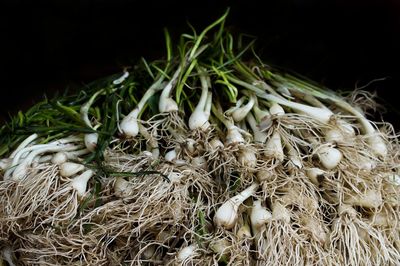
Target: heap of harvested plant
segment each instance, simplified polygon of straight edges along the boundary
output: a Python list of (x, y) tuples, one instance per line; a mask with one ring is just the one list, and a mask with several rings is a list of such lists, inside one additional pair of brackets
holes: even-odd
[(0, 231), (1, 265), (91, 265), (367, 265), (400, 265), (400, 216), (399, 143), (391, 124), (368, 121), (365, 113), (376, 105), (369, 93), (359, 90), (345, 97), (262, 63), (253, 51), (253, 42), (246, 43), (242, 36), (236, 40), (224, 27), (226, 14), (199, 34), (182, 34), (177, 50), (172, 48), (169, 35), (165, 31), (167, 52), (165, 59), (149, 62), (144, 60), (121, 75), (95, 82), (76, 95), (63, 95), (38, 103), (25, 113), (20, 113), (1, 129), (0, 164)]

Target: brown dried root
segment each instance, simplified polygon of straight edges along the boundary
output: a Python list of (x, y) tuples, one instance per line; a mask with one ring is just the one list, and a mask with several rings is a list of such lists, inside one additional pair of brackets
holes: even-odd
[(9, 180), (0, 182), (0, 198), (3, 203), (1, 206), (0, 217), (1, 222), (0, 228), (2, 233), (8, 233), (12, 232), (17, 235), (20, 231), (34, 228), (37, 224), (33, 221), (38, 218), (41, 209), (48, 203), (49, 197), (59, 189), (61, 185), (58, 166), (53, 164), (44, 163), (36, 166), (35, 171), (30, 173), (25, 179), (18, 181)]
[(327, 246), (330, 253), (335, 255), (340, 264), (347, 265), (396, 265), (399, 260), (398, 252), (386, 241), (384, 235), (379, 231), (363, 220), (355, 209), (348, 205), (343, 204), (338, 207), (338, 217), (333, 221), (330, 238), (329, 242)]
[(258, 260), (256, 265), (303, 265), (304, 255), (304, 249), (306, 246), (306, 240), (298, 233), (296, 228), (292, 227), (291, 220), (291, 214), (292, 212), (276, 201), (272, 207), (273, 210), (272, 215), (272, 219), (267, 222), (265, 227), (255, 236)]

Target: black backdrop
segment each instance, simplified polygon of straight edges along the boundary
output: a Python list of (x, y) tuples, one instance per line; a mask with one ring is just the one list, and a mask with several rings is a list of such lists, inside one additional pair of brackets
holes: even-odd
[(121, 71), (122, 66), (131, 65), (142, 56), (151, 60), (164, 55), (163, 27), (168, 27), (174, 38), (187, 29), (187, 20), (199, 30), (218, 17), (230, 6), (231, 10), (227, 23), (239, 31), (259, 36), (258, 46), (264, 60), (294, 70), (335, 89), (348, 89), (364, 85), (373, 79), (387, 77), (386, 81), (372, 84), (369, 89), (378, 91), (378, 95), (385, 100), (390, 112), (383, 117), (398, 126), (396, 109), (398, 109), (396, 93), (399, 84), (400, 44), (400, 1), (392, 0), (315, 0), (213, 1), (209, 0), (189, 1), (151, 1), (93, 0), (71, 1), (63, 0), (37, 1), (3, 0), (0, 5), (0, 59), (1, 119), (26, 108), (45, 94), (51, 95), (56, 90), (61, 91), (67, 88), (75, 89), (92, 80)]

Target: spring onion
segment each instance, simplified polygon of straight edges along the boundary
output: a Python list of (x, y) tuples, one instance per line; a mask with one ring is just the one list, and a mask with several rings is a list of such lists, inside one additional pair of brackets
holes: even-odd
[(360, 90), (346, 97), (296, 74), (291, 74), (264, 63), (254, 50), (253, 42), (233, 35), (225, 27), (227, 13), (199, 33), (182, 34), (176, 48), (169, 33), (165, 29), (166, 55), (161, 60), (148, 61), (143, 58), (130, 69), (87, 85), (82, 92), (41, 101), (0, 127), (0, 263), (28, 265), (157, 265), (397, 265), (400, 259), (399, 148), (398, 136), (390, 124), (372, 121), (368, 115), (369, 108), (375, 105), (371, 95)]

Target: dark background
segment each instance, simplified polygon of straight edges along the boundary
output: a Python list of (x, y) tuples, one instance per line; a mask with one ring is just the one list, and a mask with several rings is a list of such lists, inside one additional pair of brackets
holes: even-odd
[(50, 1), (35, 1), (3, 0), (0, 5), (0, 86), (1, 91), (0, 120), (26, 108), (45, 94), (51, 95), (57, 90), (62, 91), (67, 88), (76, 89), (93, 80), (121, 71), (124, 66), (133, 64), (142, 56), (150, 60), (163, 56), (165, 51), (162, 27), (168, 27), (173, 37), (189, 30), (186, 24), (187, 20), (199, 30), (223, 14), (227, 6), (232, 7), (227, 23), (238, 31), (259, 36), (258, 46), (264, 60), (294, 70), (334, 89), (350, 89), (367, 84), (370, 80), (386, 77), (385, 81), (371, 84), (369, 90), (376, 90), (390, 111), (383, 116), (399, 129), (396, 94), (399, 82), (400, 46), (400, 0), (348, 0), (334, 1), (330, 0), (220, 1), (140, 1), (104, 0), (68, 1), (64, 0)]

